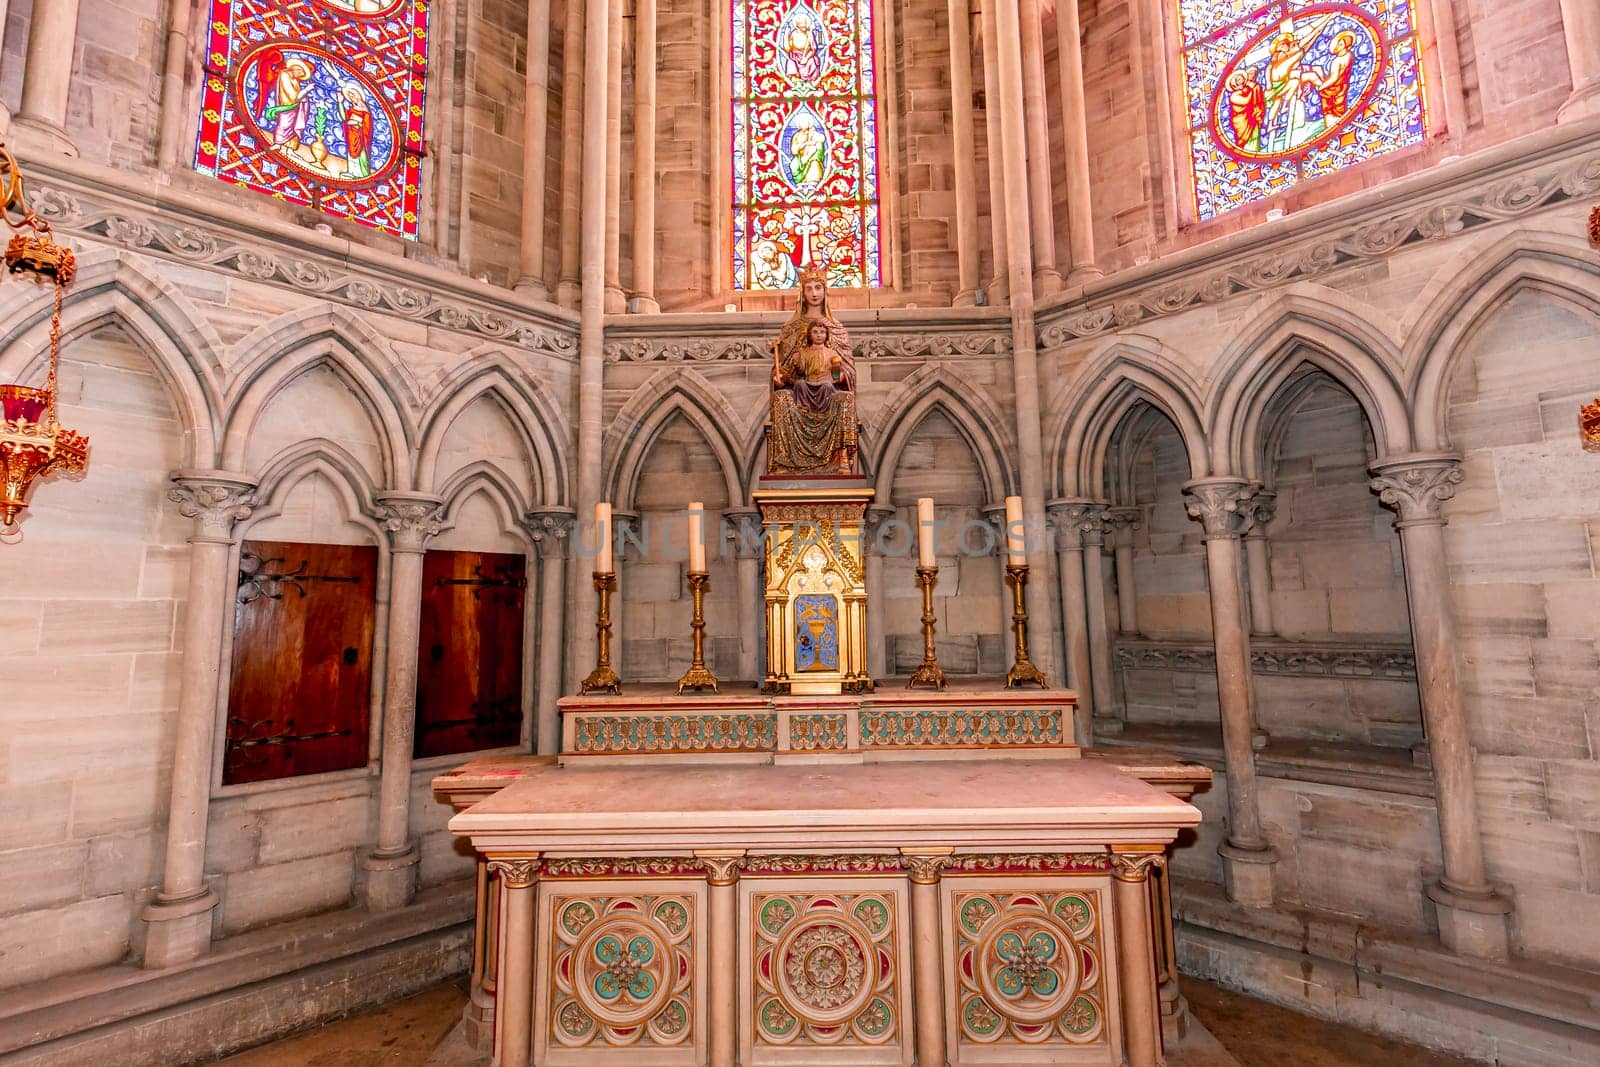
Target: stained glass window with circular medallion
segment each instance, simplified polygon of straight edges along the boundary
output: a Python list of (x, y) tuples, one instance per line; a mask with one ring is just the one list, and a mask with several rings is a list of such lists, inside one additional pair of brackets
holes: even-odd
[(879, 214), (876, 93), (871, 0), (732, 0), (732, 230), (733, 283), (738, 290), (793, 289), (801, 270), (814, 265), (826, 270), (830, 286), (880, 286)]
[(1348, 0), (1332, 3), (1309, 0), (1176, 0), (1196, 215), (1204, 221), (1298, 184), (1421, 142), (1427, 131), (1421, 65), (1413, 0)]
[(423, 135), (423, 98), (427, 67), (427, 0), (209, 0), (210, 13), (195, 167), (218, 179), (413, 239), (417, 236)]

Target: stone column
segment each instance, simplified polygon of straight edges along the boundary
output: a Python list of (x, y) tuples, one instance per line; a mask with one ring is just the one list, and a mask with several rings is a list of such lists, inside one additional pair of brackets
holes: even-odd
[(11, 133), (18, 146), (39, 151), (77, 155), (77, 149), (65, 130), (72, 70), (74, 65), (79, 0), (35, 0), (30, 21), (19, 109), (12, 124)]
[(1080, 16), (1077, 0), (1061, 0), (1056, 6), (1059, 68), (1062, 97), (1062, 114), (1069, 237), (1069, 285), (1079, 285), (1102, 276), (1103, 271), (1096, 265), (1087, 136), (1086, 101), (1082, 63)]
[(971, 78), (972, 54), (969, 0), (948, 0), (949, 44), (952, 114), (952, 146), (956, 205), (957, 291), (952, 300), (952, 306), (971, 306), (975, 304), (980, 283), (979, 240), (975, 175), (976, 156)]
[(630, 538), (637, 538), (641, 527), (639, 516), (635, 513), (613, 510), (615, 565), (617, 572), (617, 589), (612, 595), (610, 609), (611, 623), (611, 661), (613, 668), (619, 676), (625, 678), (625, 606), (629, 593), (627, 585), (623, 578), (623, 566), (629, 559), (625, 546)]
[[(161, 77), (158, 137), (158, 163), (162, 169), (170, 170), (187, 167), (193, 160), (183, 160), (184, 153), (194, 142), (193, 117), (187, 113), (185, 87), (189, 66), (193, 60), (190, 34), (191, 20), (203, 17), (191, 10), (190, 0), (167, 0), (163, 14), (165, 47)], [(7, 0), (0, 0), (0, 28), (5, 24)], [(0, 130), (4, 130), (7, 113), (0, 103)]]
[(229, 610), (236, 581), (232, 563), (236, 524), (250, 516), (256, 482), (242, 475), (218, 470), (180, 470), (173, 473), (169, 496), (183, 516), (194, 520), (182, 633), (182, 654), (175, 749), (161, 890), (141, 914), (147, 925), (144, 966), (161, 969), (199, 956), (208, 950), (217, 897), (204, 883), (204, 860), (224, 628), (231, 622)]
[(558, 700), (563, 693), (563, 627), (566, 611), (565, 585), (569, 545), (575, 518), (572, 508), (545, 508), (529, 512), (524, 518), (524, 524), (539, 553), (539, 622), (537, 671), (536, 752), (541, 755), (558, 755), (561, 745), (561, 727)]
[(1113, 855), (1113, 906), (1117, 923), (1118, 956), (1122, 989), (1124, 1038), (1127, 1067), (1156, 1067), (1165, 1061), (1161, 1055), (1159, 1011), (1149, 904), (1149, 871), (1165, 861), (1161, 852), (1127, 852)]
[(761, 537), (761, 518), (759, 510), (754, 508), (736, 508), (723, 511), (724, 535), (735, 556), (736, 566), (737, 623), (739, 630), (738, 680), (752, 682), (759, 687), (764, 676), (764, 602), (761, 575), (764, 552)]
[(585, 40), (585, 5), (583, 0), (568, 0), (563, 34), (562, 107), (562, 147), (560, 253), (559, 277), (556, 298), (563, 306), (576, 306), (580, 299), (581, 241), (580, 206), (582, 202), (585, 80), (584, 58)]
[(502, 890), (500, 895), (503, 919), (502, 946), (497, 975), (495, 1025), (497, 1040), (494, 1062), (502, 1067), (524, 1067), (531, 1057), (534, 980), (535, 907), (539, 856), (535, 853), (491, 858), (488, 865), (491, 877), (498, 873)]
[(1064, 286), (1056, 265), (1053, 190), (1051, 178), (1047, 88), (1045, 73), (1042, 22), (1039, 0), (1017, 0), (1021, 30), (1022, 91), (1026, 132), (1026, 153), (1029, 212), (1032, 234), (1034, 296), (1045, 296), (1058, 292)]
[(867, 509), (863, 532), (863, 557), (870, 557), (866, 563), (865, 581), (867, 600), (868, 673), (875, 681), (889, 677), (893, 670), (893, 663), (888, 654), (885, 621), (887, 614), (887, 597), (884, 572), (886, 560), (879, 550), (879, 535), (885, 524), (896, 517), (896, 510), (890, 507), (872, 506)]
[[(1024, 107), (1024, 70), (1018, 0), (998, 0), (995, 21), (1006, 189), (1011, 191), (1007, 217), (1014, 411), (1018, 446), (1019, 489), (1028, 536), (1029, 581), (1026, 592), (1028, 615), (1037, 622), (1031, 632), (1036, 664), (1047, 678), (1055, 672), (1052, 598), (1047, 587), (1050, 562), (1045, 540), (1044, 486), (1036, 327), (1028, 210), (1023, 192), (1029, 188), (1028, 147)], [(1048, 273), (1055, 278), (1052, 257)], [(1042, 90), (1042, 74), (1037, 83)]]
[(1561, 11), (1573, 91), (1558, 113), (1558, 121), (1564, 122), (1576, 120), (1600, 113), (1600, 6), (1592, 0), (1560, 0)]
[(998, 54), (995, 25), (995, 4), (1001, 0), (979, 0), (981, 7), (981, 21), (980, 25), (985, 93), (985, 116), (991, 231), (992, 275), (986, 287), (985, 304), (993, 307), (1009, 301), (1008, 267), (1009, 263), (1006, 211), (1007, 201), (1003, 157), (1001, 146), (1000, 95), (998, 87)]
[(1271, 598), (1270, 561), (1267, 528), (1276, 515), (1276, 491), (1263, 489), (1258, 491), (1250, 503), (1250, 526), (1244, 538), (1247, 569), (1247, 581), (1252, 635), (1263, 636), (1275, 635)]
[(736, 1005), (738, 993), (738, 933), (736, 912), (738, 871), (742, 850), (724, 851), (696, 851), (706, 870), (708, 885), (708, 952), (710, 963), (707, 986), (708, 1006), (708, 1047), (710, 1067), (735, 1067), (737, 1054)]
[(1092, 747), (1094, 702), (1090, 680), (1092, 670), (1088, 637), (1081, 526), (1091, 502), (1072, 499), (1050, 501), (1048, 510), (1054, 531), (1063, 625), (1066, 682), (1078, 696), (1074, 712), (1076, 741), (1081, 747)]
[(547, 120), (549, 96), (550, 0), (528, 0), (526, 68), (524, 103), (521, 216), (519, 255), (519, 275), (514, 289), (538, 300), (548, 299), (549, 291), (544, 279), (546, 204)]
[(632, 310), (637, 313), (659, 313), (660, 306), (654, 295), (655, 273), (656, 84), (656, 0), (635, 0), (635, 24), (633, 126), (634, 136), (633, 171)]
[(1106, 605), (1103, 554), (1107, 505), (1094, 504), (1087, 507), (1080, 526), (1082, 536), (1086, 622), (1091, 664), (1090, 678), (1095, 712), (1110, 732), (1121, 732), (1121, 718), (1116, 707), (1113, 665)]
[(1427, 453), (1387, 458), (1372, 466), (1372, 486), (1384, 504), (1399, 513), (1395, 525), (1401, 541), (1422, 711), (1430, 745), (1442, 849), (1443, 873), (1440, 882), (1427, 890), (1437, 910), (1441, 941), (1450, 949), (1463, 955), (1501, 959), (1507, 955), (1509, 902), (1497, 894), (1487, 878), (1477, 808), (1472, 756), (1457, 661), (1456, 626), (1450, 592), (1443, 533), (1442, 504), (1453, 496), (1463, 476), (1458, 455)]
[(1136, 636), (1139, 632), (1137, 616), (1137, 593), (1134, 569), (1134, 535), (1143, 523), (1144, 511), (1141, 507), (1110, 508), (1105, 521), (1114, 529), (1114, 560), (1119, 610), (1119, 633)]
[(1272, 904), (1274, 855), (1261, 830), (1252, 737), (1254, 721), (1249, 644), (1241, 600), (1239, 539), (1256, 486), (1243, 479), (1224, 476), (1185, 482), (1188, 515), (1203, 524), (1219, 693), (1220, 710), (1229, 811), (1228, 837), (1221, 847), (1229, 899), (1248, 906), (1263, 907)]
[(379, 493), (377, 514), (390, 540), (389, 612), (385, 646), (386, 663), (377, 846), (361, 863), (367, 873), (366, 900), (373, 911), (404, 907), (414, 895), (419, 853), (409, 833), (409, 806), (415, 730), (418, 651), (421, 613), (423, 558), (428, 540), (441, 529), (443, 503), (438, 497), (403, 491)]
[(607, 314), (620, 314), (626, 312), (626, 299), (620, 283), (620, 252), (622, 84), (622, 25), (621, 0), (606, 0), (608, 15), (608, 36), (604, 53), (606, 121), (605, 141), (606, 167), (603, 177), (605, 188), (605, 280), (604, 309)]
[(941, 947), (942, 943), (939, 900), (940, 869), (948, 862), (954, 848), (901, 849), (903, 861), (911, 883), (913, 989), (917, 1059), (918, 1064), (941, 1065), (946, 1062)]

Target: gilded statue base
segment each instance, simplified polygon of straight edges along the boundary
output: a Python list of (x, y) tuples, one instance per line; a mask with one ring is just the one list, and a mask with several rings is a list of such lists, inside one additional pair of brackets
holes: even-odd
[(864, 579), (863, 522), (866, 507), (875, 494), (866, 479), (850, 477), (791, 479), (765, 477), (753, 495), (762, 515), (765, 538), (767, 671), (762, 686), (763, 693), (785, 695), (830, 695), (871, 692), (874, 684), (867, 670), (866, 591)]

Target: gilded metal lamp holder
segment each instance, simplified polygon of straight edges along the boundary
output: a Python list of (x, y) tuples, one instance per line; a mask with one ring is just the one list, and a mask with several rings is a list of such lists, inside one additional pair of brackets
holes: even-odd
[(61, 311), (64, 294), (77, 269), (72, 251), (51, 241), (49, 223), (34, 214), (25, 201), (22, 178), (13, 155), (0, 143), (0, 215), (14, 232), (3, 255), (10, 274), (31, 274), (37, 283), (54, 285), (47, 378), (43, 389), (16, 384), (0, 384), (0, 540), (11, 541), (20, 535), (16, 518), (27, 505), (27, 493), (35, 480), (54, 471), (82, 471), (87, 464), (88, 438), (59, 424), (56, 407), (61, 330)]
[(947, 686), (947, 679), (936, 658), (935, 639), (936, 618), (933, 609), (933, 591), (937, 582), (938, 566), (929, 567), (919, 566), (916, 569), (917, 583), (922, 592), (923, 608), (921, 618), (924, 652), (922, 663), (913, 671), (908, 682), (907, 689), (922, 686), (944, 690)]
[(677, 692), (681, 695), (687, 690), (718, 692), (718, 680), (707, 668), (704, 658), (704, 596), (709, 587), (709, 573), (701, 571), (691, 571), (686, 575), (692, 598), (692, 618), (691, 622), (693, 649), (692, 663), (678, 682)]
[(1029, 569), (1027, 564), (1018, 565), (1007, 563), (1006, 568), (1006, 581), (1013, 594), (1012, 626), (1015, 648), (1015, 662), (1006, 676), (1006, 688), (1018, 688), (1026, 684), (1036, 684), (1043, 688), (1048, 688), (1048, 683), (1043, 673), (1029, 660), (1027, 634), (1027, 614), (1025, 602), (1025, 592)]
[(594, 587), (598, 595), (599, 603), (596, 625), (597, 633), (597, 665), (581, 683), (579, 693), (585, 695), (595, 692), (608, 692), (621, 695), (620, 678), (611, 665), (610, 649), (612, 626), (610, 611), (610, 599), (617, 586), (617, 574), (613, 571), (593, 571)]
[(1600, 398), (1596, 398), (1593, 403), (1583, 406), (1580, 411), (1580, 428), (1582, 444), (1585, 451), (1600, 453)]

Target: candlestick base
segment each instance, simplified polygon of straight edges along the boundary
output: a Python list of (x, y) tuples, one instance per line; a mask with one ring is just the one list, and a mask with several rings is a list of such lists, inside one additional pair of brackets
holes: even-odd
[(1018, 688), (1024, 685), (1036, 684), (1041, 688), (1049, 688), (1048, 681), (1042, 671), (1031, 663), (1028, 652), (1025, 592), (1029, 569), (1026, 564), (1008, 564), (1006, 568), (1006, 581), (1013, 594), (1013, 606), (1012, 625), (1015, 649), (1014, 664), (1008, 672), (1005, 683), (1007, 688)]
[(922, 590), (923, 606), (921, 621), (924, 644), (924, 657), (922, 663), (912, 672), (906, 688), (926, 687), (944, 690), (947, 686), (946, 676), (937, 661), (935, 647), (935, 633), (936, 617), (933, 611), (932, 594), (937, 581), (938, 566), (918, 566), (916, 570), (918, 587)]
[(691, 571), (686, 575), (692, 598), (692, 610), (691, 625), (693, 648), (692, 663), (678, 682), (678, 694), (683, 694), (686, 689), (718, 691), (718, 681), (705, 665), (704, 656), (704, 596), (709, 587), (709, 573), (702, 571)]
[(597, 571), (593, 573), (594, 587), (598, 595), (598, 608), (596, 624), (597, 636), (597, 665), (580, 684), (579, 695), (585, 695), (596, 692), (609, 692), (617, 695), (621, 694), (620, 677), (610, 664), (610, 645), (612, 626), (610, 614), (610, 597), (616, 586), (616, 575), (614, 571)]
[(619, 675), (609, 666), (602, 666), (594, 669), (583, 681), (580, 686), (579, 695), (586, 695), (597, 692), (609, 692), (620, 696), (621, 691)]

